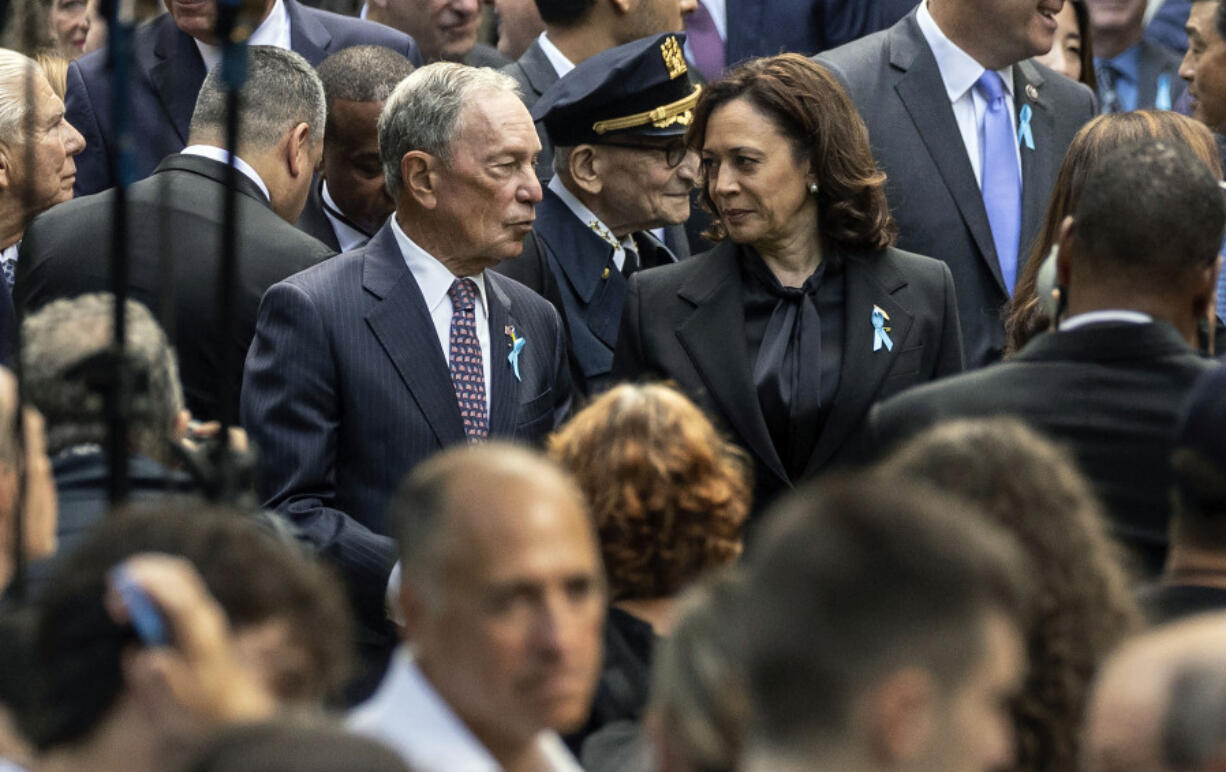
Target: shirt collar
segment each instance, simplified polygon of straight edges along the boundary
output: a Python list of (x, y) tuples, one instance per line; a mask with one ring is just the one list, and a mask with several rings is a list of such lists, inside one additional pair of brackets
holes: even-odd
[[(275, 0), (273, 7), (269, 14), (252, 34), (247, 42), (251, 45), (266, 45), (291, 50), (290, 25), (289, 16), (283, 0)], [(222, 51), (220, 46), (212, 45), (194, 40), (205, 63), (206, 70), (210, 71), (221, 61)]]
[(1059, 331), (1068, 331), (1093, 324), (1104, 323), (1120, 323), (1143, 324), (1151, 323), (1153, 319), (1150, 315), (1136, 311), (1121, 309), (1105, 309), (1078, 314), (1068, 318), (1058, 324)]
[[(195, 144), (187, 147), (180, 151), (182, 154), (199, 156), (211, 159), (223, 164), (227, 164), (229, 159), (229, 153), (226, 149), (211, 145)], [(236, 154), (233, 158), (234, 167), (252, 181), (260, 190), (267, 201), (271, 202), (271, 197), (268, 188), (257, 171)]]
[(577, 66), (549, 40), (546, 32), (542, 32), (538, 38), (538, 42), (546, 57), (553, 67), (559, 78), (562, 78)]
[(324, 205), (322, 208), (325, 215), (332, 226), (342, 252), (348, 251), (359, 246), (369, 240), (370, 235), (350, 225), (347, 221), (336, 216), (335, 212), (340, 213), (341, 211), (330, 195), (326, 180), (322, 180), (321, 185), (321, 197)]
[[(452, 304), (447, 292), (457, 277), (448, 268), (418, 245), (404, 232), (394, 214), (390, 216), (392, 230), (407, 266), (419, 286), (428, 310), (432, 313), (442, 303)], [(464, 277), (473, 279), (484, 311), (488, 314), (488, 307), (483, 272), (472, 276)]]
[[(921, 31), (934, 55), (950, 102), (958, 102), (974, 85), (987, 69), (947, 37), (932, 17), (925, 2), (921, 2), (917, 11), (916, 19)], [(1013, 74), (1011, 66), (997, 71), (1003, 80), (1006, 91), (1012, 98), (1013, 92)]]
[(615, 250), (615, 261), (620, 263), (616, 256), (623, 255), (626, 249), (636, 250), (632, 238), (629, 234), (619, 242), (609, 227), (573, 194), (569, 191), (561, 181), (559, 176), (555, 175), (550, 180), (547, 186), (567, 207), (575, 216)]

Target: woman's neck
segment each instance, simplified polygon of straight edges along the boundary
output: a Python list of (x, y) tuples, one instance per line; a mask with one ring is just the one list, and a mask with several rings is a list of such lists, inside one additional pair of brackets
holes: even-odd
[(753, 245), (765, 264), (784, 287), (801, 287), (823, 261), (823, 253), (820, 234), (815, 230), (806, 233), (797, 234), (780, 241)]

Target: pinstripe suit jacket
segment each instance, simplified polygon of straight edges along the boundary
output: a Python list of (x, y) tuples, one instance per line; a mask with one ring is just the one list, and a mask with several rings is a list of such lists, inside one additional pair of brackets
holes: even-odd
[[(399, 481), (420, 461), (443, 448), (466, 439), (447, 364), (420, 290), (406, 264), (388, 224), (365, 246), (319, 264), (271, 287), (261, 302), (255, 337), (247, 357), (241, 400), (243, 424), (261, 452), (261, 482), (266, 504), (292, 519), (311, 543), (344, 573), (361, 618), (382, 619), (385, 585), (396, 557), (386, 506)], [(491, 346), (490, 435), (535, 443), (552, 430), (569, 410), (571, 390), (561, 318), (549, 303), (512, 279), (486, 271)], [(519, 357), (519, 381), (508, 359), (510, 328), (527, 341)]]

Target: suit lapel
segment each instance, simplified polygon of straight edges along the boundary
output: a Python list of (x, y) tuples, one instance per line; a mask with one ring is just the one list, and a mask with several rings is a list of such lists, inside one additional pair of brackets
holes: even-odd
[[(844, 342), (841, 372), (831, 411), (816, 443), (804, 473), (809, 476), (825, 465), (861, 422), (868, 408), (879, 392), (880, 385), (905, 347), (913, 316), (894, 300), (893, 293), (906, 286), (906, 280), (879, 260), (852, 253), (845, 262)], [(873, 351), (875, 334), (872, 318), (874, 307), (880, 308), (889, 319), (884, 323), (894, 347)]]
[(434, 331), (434, 325), (419, 287), (405, 263), (389, 224), (384, 226), (363, 249), (363, 287), (381, 301), (366, 316), (367, 323), (400, 376), (440, 444), (445, 446), (467, 440), (451, 381), (450, 372)]
[[(515, 320), (510, 299), (497, 284), (497, 278), (487, 271), (485, 277), (490, 333), (491, 394), (490, 403), (490, 436), (511, 436), (515, 431), (518, 415), (520, 381), (516, 378), (508, 357), (512, 346), (508, 330), (514, 330), (518, 338), (525, 333)], [(525, 366), (521, 361), (521, 377)]]
[(301, 55), (313, 66), (318, 66), (326, 56), (331, 42), (331, 34), (317, 19), (307, 16), (296, 0), (284, 0), (290, 24), (291, 48)]
[(557, 73), (538, 41), (534, 41), (521, 57), (518, 63), (534, 93), (532, 97), (532, 103), (559, 79)]
[[(639, 257), (639, 267), (645, 269), (670, 264), (678, 261), (678, 256), (662, 241), (649, 231), (642, 231), (632, 234)], [(668, 226), (675, 229), (678, 226)]]
[(155, 61), (149, 73), (150, 80), (182, 144), (187, 142), (190, 122), (197, 96), (206, 74), (203, 60), (192, 38), (178, 29), (168, 14), (162, 21), (155, 44)]
[(1024, 105), (1031, 105), (1030, 125), (1035, 147), (1032, 151), (1025, 143), (1020, 145), (1023, 181), (1022, 226), (1021, 231), (1023, 241), (1019, 246), (1017, 268), (1019, 277), (1032, 245), (1028, 242), (1029, 234), (1037, 235), (1048, 205), (1050, 192), (1053, 188), (1056, 166), (1064, 159), (1049, 151), (1054, 142), (1055, 118), (1053, 107), (1043, 96), (1044, 77), (1028, 59), (1014, 67), (1014, 100), (1019, 116)]
[(712, 399), (749, 449), (786, 485), (788, 478), (766, 425), (752, 380), (752, 366), (745, 337), (743, 298), (737, 246), (725, 240), (710, 253), (705, 271), (698, 273), (677, 291), (680, 298), (696, 306), (688, 318), (678, 327), (676, 334), (696, 370), (706, 385)]
[(980, 254), (1003, 292), (1005, 287), (980, 189), (963, 143), (936, 60), (920, 31), (913, 13), (906, 20), (888, 31), (891, 65), (902, 71), (894, 87), (935, 164), (979, 250)]

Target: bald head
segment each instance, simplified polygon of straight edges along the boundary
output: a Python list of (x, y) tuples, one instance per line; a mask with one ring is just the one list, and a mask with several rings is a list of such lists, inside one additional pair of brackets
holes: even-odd
[(1103, 667), (1096, 681), (1086, 716), (1085, 765), (1090, 772), (1169, 771), (1204, 772), (1226, 770), (1226, 613), (1215, 613), (1160, 627), (1125, 644)]

